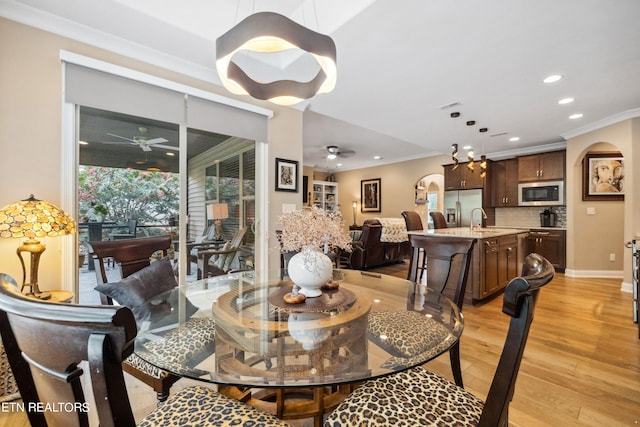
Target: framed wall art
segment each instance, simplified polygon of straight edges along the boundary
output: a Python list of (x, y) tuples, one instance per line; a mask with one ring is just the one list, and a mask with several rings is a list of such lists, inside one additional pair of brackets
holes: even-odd
[(583, 179), (582, 181), (583, 193), (582, 201), (619, 201), (624, 200), (624, 159), (620, 152), (588, 152), (583, 160)]
[(298, 161), (289, 160), (278, 158), (276, 158), (276, 178), (275, 191), (281, 191), (298, 192)]
[(381, 212), (381, 178), (375, 178), (377, 179), (361, 180), (361, 212)]

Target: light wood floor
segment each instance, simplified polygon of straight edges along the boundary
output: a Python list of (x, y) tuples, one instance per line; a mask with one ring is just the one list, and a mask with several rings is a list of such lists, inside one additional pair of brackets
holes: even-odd
[[(620, 292), (620, 281), (608, 279), (576, 279), (557, 274), (556, 278), (541, 291), (510, 410), (510, 426), (534, 426), (635, 426), (640, 424), (640, 343), (637, 326), (632, 319), (632, 295)], [(509, 317), (501, 313), (501, 295), (480, 306), (464, 306), (465, 328), (461, 342), (461, 359), (465, 388), (481, 398), (486, 396), (505, 337)], [(151, 411), (155, 402), (152, 390), (130, 377), (128, 384), (137, 420)], [(20, 427), (29, 425), (25, 415), (2, 412), (0, 416), (0, 427)], [(452, 380), (447, 354), (425, 365), (430, 369)], [(375, 269), (378, 272), (406, 277), (406, 264)], [(182, 379), (171, 390), (191, 384)], [(305, 427), (311, 423), (303, 421), (294, 424)]]

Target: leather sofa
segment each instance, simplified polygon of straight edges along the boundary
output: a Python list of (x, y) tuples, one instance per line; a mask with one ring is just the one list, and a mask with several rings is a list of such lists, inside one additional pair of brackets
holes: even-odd
[(364, 270), (380, 266), (401, 262), (410, 257), (411, 251), (410, 242), (407, 240), (399, 242), (381, 242), (382, 230), (382, 225), (378, 219), (369, 219), (364, 222), (359, 240), (353, 241), (353, 249), (350, 260), (352, 269)]

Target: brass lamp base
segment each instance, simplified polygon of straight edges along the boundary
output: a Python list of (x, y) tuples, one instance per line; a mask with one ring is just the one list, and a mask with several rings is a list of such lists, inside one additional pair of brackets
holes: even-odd
[[(29, 287), (30, 291), (26, 294), (37, 298), (45, 300), (52, 298), (50, 292), (40, 292), (38, 284), (38, 274), (39, 260), (41, 255), (47, 248), (39, 241), (35, 239), (29, 239), (19, 246), (16, 252), (20, 260), (23, 271), (23, 284), (20, 291), (23, 292), (25, 287)], [(30, 253), (30, 281), (26, 283), (26, 267), (22, 256), (22, 252), (26, 252)]]

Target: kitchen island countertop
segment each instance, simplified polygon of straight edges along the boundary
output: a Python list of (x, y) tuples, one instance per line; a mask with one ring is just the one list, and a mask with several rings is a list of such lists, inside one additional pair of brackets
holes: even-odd
[(456, 227), (454, 228), (445, 228), (425, 230), (420, 230), (408, 231), (408, 234), (414, 234), (439, 236), (443, 236), (465, 238), (476, 238), (481, 239), (505, 236), (518, 234), (527, 233), (529, 229), (521, 228), (500, 228), (486, 227), (472, 230), (468, 227)]

